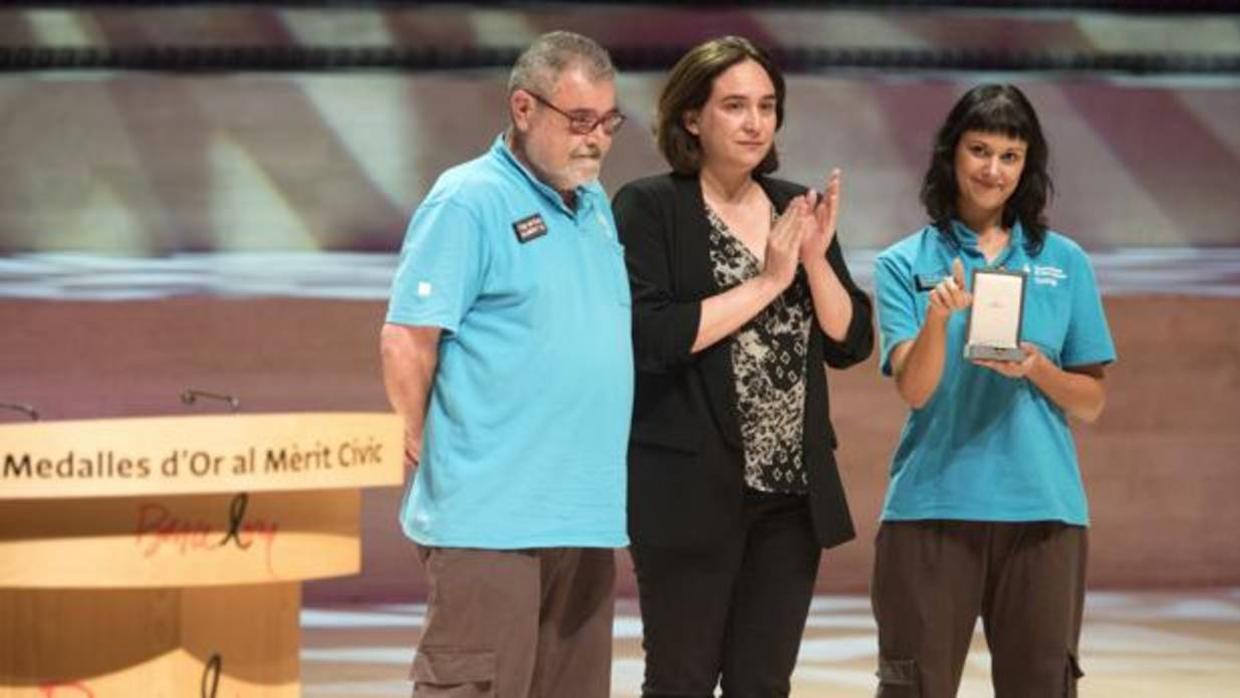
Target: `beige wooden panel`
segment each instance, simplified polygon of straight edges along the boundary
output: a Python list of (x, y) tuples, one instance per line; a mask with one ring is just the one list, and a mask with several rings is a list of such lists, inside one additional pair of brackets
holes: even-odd
[(0, 501), (0, 588), (184, 587), (290, 581), (356, 573), (360, 569), (359, 496), (358, 490), (330, 490), (324, 491), (81, 499)]
[(174, 698), (203, 695), (290, 698), (299, 695), (297, 611), (300, 597), (297, 583), (189, 590), (29, 591), (0, 590), (0, 648), (0, 698), (104, 698), (113, 697)]
[(53, 498), (328, 489), (400, 484), (403, 478), (402, 423), (397, 415), (385, 413), (294, 413), (282, 414), (136, 418), (29, 423), (0, 425), (0, 492), (3, 499)]
[[(117, 693), (99, 693), (97, 679), (125, 670), (131, 674), (131, 687), (148, 683), (168, 683), (170, 675), (160, 660), (177, 648), (180, 625), (178, 590), (79, 592), (0, 590), (0, 655), (0, 698), (15, 696), (43, 696), (45, 691), (55, 691), (55, 696), (121, 695)], [(137, 690), (129, 695), (147, 695)]]
[[(181, 658), (185, 661), (178, 667), (182, 677), (177, 683), (193, 689), (202, 685), (205, 673), (208, 685), (217, 690), (205, 693), (220, 698), (231, 696), (263, 698), (295, 698), (300, 695), (299, 674), (299, 638), (300, 583), (188, 589), (181, 591)], [(216, 656), (218, 665), (211, 667), (211, 658)], [(219, 675), (218, 685), (214, 681), (214, 673)], [(188, 693), (196, 698), (201, 692)]]

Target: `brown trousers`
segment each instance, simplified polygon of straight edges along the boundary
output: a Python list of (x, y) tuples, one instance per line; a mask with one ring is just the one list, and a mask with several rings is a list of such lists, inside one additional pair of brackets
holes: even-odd
[(957, 693), (977, 618), (981, 616), (992, 659), (992, 680), (996, 698), (1074, 698), (1080, 672), (1077, 655), (1083, 608), (1087, 529), (1055, 522), (1004, 523), (939, 521), (883, 522), (878, 535), (871, 597), (879, 632), (878, 698), (951, 698)]
[(607, 698), (610, 693), (615, 552), (611, 549), (553, 548), (510, 551), (419, 547), (429, 582), (428, 612), (411, 671), (415, 698)]

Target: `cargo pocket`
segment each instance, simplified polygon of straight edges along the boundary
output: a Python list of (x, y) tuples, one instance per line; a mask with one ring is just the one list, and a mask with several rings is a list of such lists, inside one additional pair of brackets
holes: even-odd
[(886, 659), (880, 658), (877, 674), (879, 681), (877, 698), (919, 698), (921, 694), (920, 685), (916, 660), (910, 659)]
[(1077, 681), (1084, 676), (1084, 672), (1080, 668), (1079, 660), (1075, 653), (1069, 652), (1067, 664), (1065, 671), (1065, 686), (1063, 694), (1064, 698), (1076, 698), (1077, 694)]
[(419, 698), (489, 698), (495, 695), (496, 658), (493, 651), (473, 651), (442, 649), (430, 649), (419, 652), (414, 658), (410, 675), (415, 684), (414, 697)]

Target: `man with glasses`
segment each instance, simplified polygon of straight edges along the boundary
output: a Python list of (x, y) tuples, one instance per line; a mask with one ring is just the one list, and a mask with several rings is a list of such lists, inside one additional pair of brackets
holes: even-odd
[(609, 695), (615, 547), (625, 546), (625, 456), (633, 392), (629, 286), (609, 203), (596, 177), (624, 116), (616, 109), (613, 67), (605, 50), (585, 36), (556, 31), (538, 38), (519, 58), (509, 77), (509, 127), (483, 156), (444, 172), (410, 221), (381, 339), (385, 383), (390, 401), (406, 421), (406, 458), (414, 472), (400, 519), (406, 534), (416, 543), (429, 580), (428, 612), (412, 670), (415, 696), (463, 696), (604, 698)]

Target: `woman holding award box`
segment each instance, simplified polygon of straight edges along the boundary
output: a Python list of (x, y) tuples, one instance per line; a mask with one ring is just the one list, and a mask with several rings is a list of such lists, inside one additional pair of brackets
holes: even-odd
[[(1080, 672), (1077, 655), (1084, 591), (1088, 510), (1067, 416), (1094, 421), (1106, 402), (1102, 368), (1116, 357), (1091, 265), (1079, 245), (1047, 227), (1043, 213), (1053, 187), (1047, 170), (1048, 148), (1033, 106), (1019, 89), (1009, 85), (983, 85), (970, 90), (955, 104), (938, 133), (920, 197), (932, 223), (879, 254), (875, 266), (883, 374), (893, 376), (898, 393), (911, 409), (894, 453), (878, 538), (871, 596), (879, 630), (879, 697), (939, 698), (956, 694), (976, 620), (981, 615), (992, 657), (992, 676), (996, 698), (1074, 696)], [(980, 269), (1002, 269), (1026, 274), (1021, 332), (1023, 358), (1017, 361), (969, 360), (962, 355), (971, 297), (964, 275)]]

